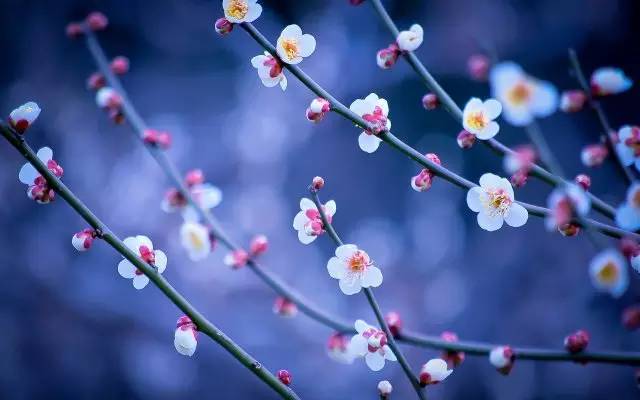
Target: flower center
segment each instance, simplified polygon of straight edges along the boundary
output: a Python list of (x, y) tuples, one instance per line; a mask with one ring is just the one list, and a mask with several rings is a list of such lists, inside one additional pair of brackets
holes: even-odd
[(284, 50), (288, 59), (291, 60), (295, 59), (299, 54), (299, 50), (298, 41), (295, 39), (283, 39), (282, 42), (282, 47)]
[(249, 7), (245, 0), (232, 0), (229, 5), (227, 10), (227, 14), (237, 19), (242, 19), (247, 15)]
[(526, 82), (523, 81), (518, 83), (511, 88), (508, 94), (508, 98), (511, 103), (517, 105), (521, 105), (529, 100), (532, 92), (530, 85)]
[(606, 284), (614, 284), (618, 277), (618, 269), (616, 265), (610, 260), (598, 273), (599, 280)]
[(509, 195), (502, 189), (493, 189), (487, 191), (487, 197), (485, 201), (486, 203), (486, 207), (491, 211), (493, 215), (497, 214), (504, 215), (509, 208), (513, 202)]
[(204, 242), (199, 235), (195, 232), (190, 232), (189, 235), (189, 239), (193, 248), (196, 250), (201, 250), (204, 246)]
[(155, 262), (155, 255), (153, 251), (146, 246), (144, 245), (143, 245), (139, 247), (139, 252), (142, 259), (149, 264), (153, 265)]
[(480, 130), (485, 128), (487, 124), (487, 121), (482, 111), (471, 112), (470, 114), (467, 118), (467, 124), (473, 128), (473, 129)]
[(375, 106), (373, 114), (365, 114), (361, 117), (370, 124), (370, 128), (371, 132), (368, 130), (365, 132), (370, 133), (377, 134), (381, 132), (386, 128), (387, 124), (387, 118), (384, 114), (382, 110), (379, 106)]
[(276, 77), (282, 73), (282, 68), (280, 64), (274, 57), (270, 56), (265, 61), (263, 65), (267, 67), (269, 67), (269, 75), (272, 79)]
[(371, 263), (369, 256), (363, 251), (358, 250), (348, 259), (347, 264), (350, 271), (355, 272), (363, 272)]

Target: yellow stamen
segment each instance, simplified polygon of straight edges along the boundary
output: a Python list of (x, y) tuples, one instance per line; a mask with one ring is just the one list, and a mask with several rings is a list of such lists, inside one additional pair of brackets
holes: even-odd
[(507, 97), (511, 103), (517, 105), (521, 105), (529, 100), (532, 93), (531, 85), (526, 82), (522, 81), (513, 86), (509, 91)]
[(467, 118), (467, 124), (474, 129), (479, 130), (483, 129), (486, 127), (487, 123), (486, 119), (482, 111), (478, 111), (476, 112), (472, 112)]
[(199, 250), (203, 248), (204, 246), (204, 242), (199, 235), (198, 235), (194, 232), (190, 232), (189, 235), (189, 239), (191, 243), (195, 250)]
[(362, 272), (367, 268), (370, 263), (367, 255), (363, 251), (358, 250), (358, 251), (354, 253), (352, 257), (348, 261), (348, 265), (350, 270), (354, 272)]
[(229, 4), (227, 10), (227, 14), (232, 17), (238, 19), (242, 19), (247, 15), (249, 7), (245, 0), (232, 0)]
[(281, 44), (285, 52), (288, 59), (288, 60), (292, 60), (298, 57), (299, 52), (299, 48), (298, 43), (296, 39), (283, 39)]
[(606, 284), (611, 284), (615, 283), (618, 278), (619, 272), (617, 266), (610, 260), (598, 273), (598, 277), (600, 281)]

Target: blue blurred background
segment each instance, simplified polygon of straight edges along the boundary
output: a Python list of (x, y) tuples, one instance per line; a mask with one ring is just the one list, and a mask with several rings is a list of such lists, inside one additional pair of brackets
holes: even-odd
[[(349, 320), (374, 318), (363, 296), (343, 296), (324, 268), (334, 248), (326, 236), (308, 246), (300, 245), (291, 224), (307, 185), (315, 174), (325, 177), (324, 200), (335, 199), (339, 205), (334, 224), (345, 240), (367, 249), (383, 270), (385, 282), (376, 293), (384, 310), (400, 310), (408, 328), (434, 334), (453, 329), (462, 339), (561, 348), (564, 335), (581, 327), (592, 333), (591, 349), (640, 350), (637, 333), (627, 333), (620, 323), (620, 310), (638, 300), (640, 285), (634, 272), (627, 295), (617, 300), (593, 291), (586, 268), (595, 250), (583, 235), (570, 239), (545, 231), (542, 220), (533, 217), (525, 227), (488, 233), (478, 227), (461, 190), (437, 179), (430, 191), (416, 194), (408, 183), (420, 168), (387, 146), (370, 156), (357, 149), (357, 128), (333, 114), (316, 126), (305, 121), (304, 112), (313, 95), (290, 75), (287, 92), (263, 87), (249, 59), (263, 51), (240, 28), (223, 38), (217, 36), (212, 24), (222, 13), (220, 1), (182, 0), (142, 1), (4, 0), (0, 6), (1, 84), (0, 108), (5, 114), (24, 101), (36, 100), (44, 111), (27, 138), (35, 148), (49, 145), (65, 170), (64, 181), (121, 237), (144, 233), (169, 255), (166, 277), (222, 329), (273, 371), (284, 367), (293, 373), (293, 386), (304, 399), (376, 399), (376, 382), (386, 378), (394, 384), (396, 400), (414, 396), (397, 362), (374, 374), (359, 360), (350, 366), (333, 363), (324, 352), (331, 331), (302, 315), (286, 320), (271, 313), (274, 294), (247, 270), (232, 271), (223, 265), (221, 247), (204, 262), (191, 263), (179, 243), (180, 216), (163, 214), (158, 205), (168, 185), (163, 175), (126, 126), (114, 126), (95, 105), (94, 95), (85, 89), (85, 78), (96, 69), (82, 41), (67, 40), (64, 25), (98, 8), (110, 17), (110, 27), (99, 36), (109, 56), (128, 55), (133, 66), (122, 82), (150, 126), (173, 132), (174, 145), (169, 154), (182, 171), (201, 167), (210, 181), (223, 189), (225, 198), (214, 212), (233, 237), (247, 244), (254, 233), (268, 234), (272, 245), (263, 262), (315, 302)], [(181, 357), (173, 348), (173, 331), (179, 311), (152, 286), (138, 292), (115, 271), (120, 257), (102, 242), (80, 255), (71, 246), (71, 235), (87, 226), (61, 199), (45, 207), (28, 200), (16, 174), (23, 161), (7, 144), (0, 145), (0, 188), (4, 205), (0, 210), (0, 399), (74, 399), (275, 398), (274, 394), (219, 347), (203, 337), (194, 358)], [(603, 0), (477, 0), (385, 1), (401, 29), (417, 21), (425, 28), (425, 40), (417, 54), (460, 105), (472, 96), (487, 97), (488, 86), (467, 79), (465, 67), (468, 56), (492, 47), (500, 58), (514, 60), (535, 76), (554, 82), (561, 89), (577, 87), (568, 72), (567, 47), (576, 47), (587, 71), (606, 65), (620, 66), (633, 78), (640, 79), (640, 56), (636, 47), (640, 2)], [(317, 51), (300, 66), (345, 104), (374, 91), (389, 101), (395, 134), (423, 152), (437, 152), (444, 165), (474, 181), (485, 171), (503, 174), (501, 160), (481, 145), (463, 153), (454, 142), (460, 127), (442, 110), (426, 112), (419, 102), (426, 89), (402, 59), (392, 70), (383, 71), (375, 65), (375, 52), (393, 41), (370, 5), (350, 6), (347, 0), (261, 1), (265, 10), (255, 24), (273, 42), (286, 24), (297, 23), (318, 39)], [(444, 384), (428, 389), (432, 399), (638, 399), (632, 367), (518, 361), (509, 378), (499, 375), (484, 357), (469, 357)], [(599, 124), (590, 112), (575, 115), (557, 114), (542, 121), (542, 127), (568, 174), (587, 172), (593, 177), (592, 191), (613, 204), (623, 201), (625, 185), (610, 160), (600, 168), (586, 171), (580, 164), (579, 149), (598, 140)], [(614, 127), (636, 122), (640, 96), (637, 89), (605, 102)], [(550, 188), (532, 179), (516, 198), (543, 205)], [(504, 125), (498, 138), (511, 146), (526, 142), (524, 131)], [(406, 347), (406, 354), (415, 369), (438, 352)]]

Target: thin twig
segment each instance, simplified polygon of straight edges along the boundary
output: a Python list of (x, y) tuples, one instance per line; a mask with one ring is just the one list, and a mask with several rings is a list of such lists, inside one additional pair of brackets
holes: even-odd
[[(446, 109), (458, 123), (462, 124), (463, 112), (451, 97), (438, 83), (413, 52), (402, 52), (403, 56), (429, 89), (435, 93), (440, 101)], [(551, 185), (557, 186), (567, 183), (562, 178), (552, 173), (536, 164), (532, 164), (531, 174)], [(398, 35), (399, 31), (380, 0), (369, 0), (379, 15), (382, 20), (395, 39)], [(591, 193), (586, 193), (591, 199), (593, 208), (605, 216), (612, 219), (615, 217), (615, 208), (606, 203)], [(488, 140), (482, 140), (481, 142), (502, 156), (509, 155), (513, 155), (514, 151), (497, 140), (493, 138)]]
[(569, 57), (575, 78), (583, 91), (587, 97), (588, 103), (595, 113), (604, 131), (601, 135), (601, 140), (606, 143), (609, 150), (614, 156), (618, 167), (629, 183), (633, 183), (636, 179), (628, 167), (624, 165), (620, 156), (615, 147), (614, 131), (611, 126), (604, 110), (601, 104), (593, 95), (589, 84), (584, 74), (575, 49), (568, 49)]
[[(434, 163), (416, 150), (399, 139), (390, 132), (383, 132), (378, 135), (380, 139), (426, 168), (430, 169), (436, 175), (461, 188), (469, 189), (478, 185), (438, 164)], [(331, 110), (344, 117), (363, 129), (368, 129), (369, 126), (367, 122), (344, 105), (318, 84), (298, 66), (284, 63), (283, 66), (295, 76), (315, 94), (327, 100), (331, 105)], [(590, 219), (585, 218), (583, 222), (605, 235), (620, 238), (627, 236), (640, 240), (640, 235)], [(275, 57), (277, 53), (275, 47), (250, 23), (244, 23), (240, 24), (261, 46)], [(529, 214), (539, 217), (546, 217), (550, 211), (543, 207), (536, 206), (522, 202), (518, 202), (528, 210)], [(548, 174), (556, 180), (558, 185), (565, 182), (554, 175)], [(592, 197), (593, 205), (596, 209), (597, 198)], [(533, 170), (542, 168), (538, 166), (533, 166)], [(611, 209), (612, 215), (615, 214), (615, 210)], [(513, 152), (509, 149), (505, 148), (507, 152)]]
[(50, 188), (58, 194), (92, 227), (101, 232), (101, 238), (148, 277), (163, 293), (170, 300), (195, 323), (199, 331), (203, 333), (215, 341), (283, 398), (294, 400), (300, 398), (289, 387), (284, 384), (259, 362), (233, 341), (207, 319), (194, 307), (175, 289), (169, 283), (164, 277), (132, 251), (58, 178), (57, 178), (37, 156), (24, 139), (0, 121), (0, 130), (3, 136), (46, 180)]
[[(396, 343), (393, 335), (390, 330), (388, 325), (375, 298), (372, 288), (362, 288), (369, 304), (373, 311), (380, 326), (387, 337), (389, 346), (395, 355), (405, 374), (411, 383), (420, 399), (426, 399), (426, 394), (421, 386), (418, 378), (413, 372), (404, 355)], [(310, 189), (312, 199), (320, 215), (324, 228), (334, 242), (337, 247), (344, 245), (344, 244), (335, 230), (332, 224), (327, 218), (322, 205), (320, 201), (316, 190)]]

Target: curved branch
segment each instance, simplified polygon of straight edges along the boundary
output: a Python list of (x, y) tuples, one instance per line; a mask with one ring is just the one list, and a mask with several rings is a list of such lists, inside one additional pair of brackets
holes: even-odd
[[(451, 97), (438, 83), (413, 52), (402, 52), (403, 56), (429, 89), (433, 91), (446, 109), (459, 124), (462, 124), (463, 112)], [(536, 164), (532, 165), (531, 174), (551, 185), (556, 186), (566, 184), (565, 180)], [(398, 35), (399, 31), (380, 0), (369, 0), (395, 39)], [(594, 209), (612, 220), (615, 216), (615, 208), (601, 200), (601, 199), (589, 192), (586, 193), (590, 198)], [(497, 140), (493, 138), (488, 140), (481, 140), (482, 143), (501, 155), (509, 155), (514, 154), (514, 151)]]
[(164, 277), (132, 251), (77, 197), (71, 191), (62, 181), (53, 174), (24, 140), (0, 120), (0, 130), (5, 139), (45, 178), (50, 187), (64, 199), (90, 226), (100, 233), (100, 237), (119, 253), (147, 276), (163, 293), (170, 300), (195, 323), (199, 331), (211, 338), (228, 352), (242, 364), (280, 395), (283, 399), (298, 400), (300, 399), (289, 387), (284, 384), (259, 362), (233, 341), (207, 319), (180, 294)]
[[(462, 188), (469, 189), (478, 185), (442, 166), (434, 163), (416, 150), (399, 139), (390, 132), (382, 132), (378, 137), (394, 148), (449, 182)], [(344, 117), (363, 129), (369, 128), (367, 122), (344, 105), (318, 84), (299, 67), (295, 65), (283, 63), (283, 67), (287, 69), (315, 94), (329, 101), (331, 105), (331, 110)], [(620, 238), (627, 236), (640, 240), (640, 235), (590, 219), (584, 219), (582, 222), (592, 229), (600, 232), (605, 235)], [(277, 53), (275, 47), (250, 23), (244, 23), (240, 24), (263, 48), (276, 57)], [(550, 213), (549, 209), (520, 202), (533, 216), (545, 217)], [(550, 175), (561, 184), (565, 182), (554, 175)], [(541, 167), (534, 166), (532, 170), (539, 169)], [(577, 225), (582, 225), (580, 221), (575, 221)]]

